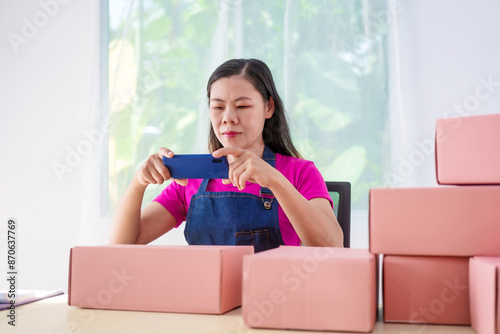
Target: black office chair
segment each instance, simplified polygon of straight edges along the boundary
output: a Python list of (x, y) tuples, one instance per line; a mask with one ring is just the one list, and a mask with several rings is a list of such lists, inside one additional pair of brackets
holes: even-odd
[(341, 227), (343, 232), (344, 238), (344, 248), (350, 248), (350, 220), (351, 198), (351, 184), (348, 182), (328, 182), (327, 180), (326, 185), (329, 193), (334, 205), (334, 212)]

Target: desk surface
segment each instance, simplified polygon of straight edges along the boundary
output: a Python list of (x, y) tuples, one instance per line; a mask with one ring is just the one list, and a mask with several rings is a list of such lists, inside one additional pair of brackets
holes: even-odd
[[(183, 333), (252, 334), (279, 334), (308, 333), (303, 331), (250, 329), (244, 326), (241, 316), (241, 307), (222, 315), (208, 315), (165, 313), (100, 310), (82, 309), (67, 305), (67, 295), (61, 295), (56, 297), (17, 307), (16, 312), (16, 327), (8, 325), (8, 311), (0, 311), (0, 333), (26, 333), (67, 334), (88, 333), (97, 334), (122, 333)], [(372, 333), (412, 334), (423, 333), (427, 334), (438, 333), (462, 334), (475, 332), (468, 326), (447, 326), (425, 325), (389, 324), (378, 321)]]

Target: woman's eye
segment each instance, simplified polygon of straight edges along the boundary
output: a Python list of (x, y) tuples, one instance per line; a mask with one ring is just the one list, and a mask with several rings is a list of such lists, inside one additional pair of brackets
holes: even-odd
[(240, 109), (244, 109), (250, 107), (248, 106), (239, 106), (236, 108)]

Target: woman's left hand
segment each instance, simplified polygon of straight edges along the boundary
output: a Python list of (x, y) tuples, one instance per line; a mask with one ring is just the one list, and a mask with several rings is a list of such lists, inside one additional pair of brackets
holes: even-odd
[(246, 181), (256, 183), (265, 188), (271, 188), (272, 182), (278, 177), (280, 173), (263, 159), (251, 151), (235, 147), (224, 147), (212, 153), (215, 158), (218, 158), (224, 156), (232, 156), (233, 159), (228, 159), (229, 163), (229, 180), (223, 180), (224, 185), (231, 183), (241, 191), (245, 188)]

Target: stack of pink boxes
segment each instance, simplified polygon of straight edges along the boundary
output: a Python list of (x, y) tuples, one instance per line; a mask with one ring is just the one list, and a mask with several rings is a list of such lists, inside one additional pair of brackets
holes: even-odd
[(374, 328), (378, 306), (377, 283), (378, 254), (383, 254), (384, 321), (431, 324), (471, 325), (479, 334), (500, 333), (500, 173), (500, 115), (438, 120), (436, 131), (436, 156), (438, 183), (452, 185), (428, 188), (371, 189), (370, 194), (370, 250), (326, 247), (281, 247), (253, 255), (252, 246), (128, 246), (76, 247), (72, 250), (70, 264), (69, 304), (81, 307), (110, 309), (221, 314), (241, 305), (244, 323), (249, 327), (266, 328), (368, 332)]
[(471, 325), (479, 333), (500, 333), (500, 309), (494, 301), (499, 299), (500, 282), (498, 273), (500, 262), (500, 115), (490, 115), (464, 118), (438, 119), (436, 129), (436, 167), (438, 183), (442, 185), (455, 185), (450, 187), (375, 189), (370, 190), (370, 253), (383, 254), (384, 321), (432, 324)]

